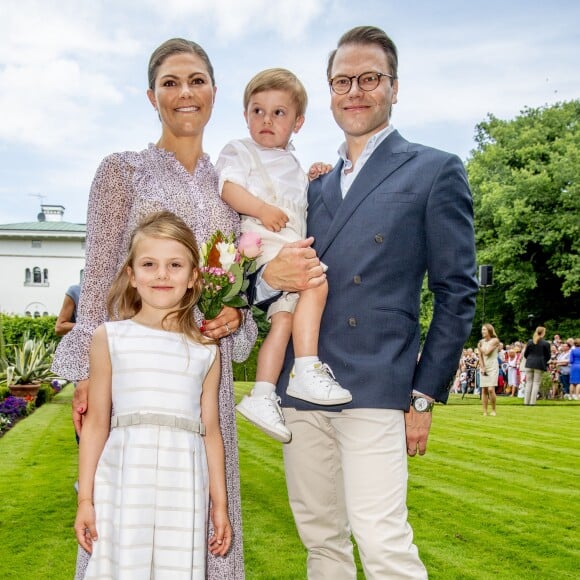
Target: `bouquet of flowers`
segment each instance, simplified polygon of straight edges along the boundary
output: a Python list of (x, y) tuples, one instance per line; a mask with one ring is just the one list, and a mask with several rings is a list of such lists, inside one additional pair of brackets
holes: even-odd
[(200, 267), (203, 278), (203, 290), (197, 306), (207, 320), (214, 319), (225, 305), (237, 308), (247, 306), (247, 301), (243, 295), (249, 284), (248, 276), (256, 271), (256, 258), (262, 253), (260, 235), (250, 232), (241, 235), (237, 248), (234, 243), (234, 233), (226, 237), (219, 229), (200, 247), (201, 261)]

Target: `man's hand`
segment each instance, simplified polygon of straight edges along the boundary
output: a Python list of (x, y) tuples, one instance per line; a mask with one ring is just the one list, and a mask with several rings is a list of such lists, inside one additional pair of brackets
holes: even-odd
[(84, 416), (88, 408), (88, 389), (89, 379), (77, 381), (73, 396), (72, 405), (72, 417), (75, 431), (80, 438)]
[(409, 412), (405, 413), (406, 440), (407, 444), (407, 452), (409, 456), (415, 456), (418, 450), (420, 456), (425, 455), (427, 442), (432, 420), (432, 412), (419, 413), (411, 406)]
[(314, 241), (314, 237), (310, 237), (305, 240), (300, 240), (283, 246), (278, 255), (267, 264), (262, 273), (262, 278), (272, 289), (290, 292), (296, 292), (320, 286), (327, 279), (315, 250), (311, 246)]

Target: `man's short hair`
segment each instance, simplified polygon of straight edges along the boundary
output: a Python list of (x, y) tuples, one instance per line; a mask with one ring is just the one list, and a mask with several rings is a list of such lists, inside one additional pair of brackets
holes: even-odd
[(327, 68), (327, 77), (330, 81), (334, 59), (337, 51), (342, 46), (350, 44), (367, 45), (377, 45), (384, 51), (391, 70), (387, 71), (393, 76), (393, 80), (397, 78), (398, 62), (398, 55), (396, 45), (386, 33), (382, 29), (371, 26), (358, 26), (344, 33), (338, 41), (337, 48), (332, 51), (329, 56)]

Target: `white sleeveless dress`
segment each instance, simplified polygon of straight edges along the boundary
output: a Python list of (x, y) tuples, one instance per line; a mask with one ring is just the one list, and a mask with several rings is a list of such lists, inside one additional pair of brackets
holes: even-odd
[[(216, 346), (197, 344), (185, 339), (182, 334), (153, 329), (128, 320), (105, 323), (112, 365), (113, 426), (118, 422), (121, 426), (113, 427), (98, 463), (94, 487), (94, 499), (98, 537), (84, 578), (133, 580), (154, 578), (158, 580), (204, 579), (207, 553), (207, 531), (209, 482), (205, 447), (199, 431), (201, 390), (203, 381), (216, 355)], [(167, 426), (175, 422), (179, 426)]]

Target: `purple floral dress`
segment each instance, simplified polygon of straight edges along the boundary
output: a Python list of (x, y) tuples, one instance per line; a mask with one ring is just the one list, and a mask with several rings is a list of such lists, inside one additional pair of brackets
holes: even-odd
[[(94, 330), (106, 320), (106, 297), (116, 273), (125, 260), (131, 232), (145, 215), (162, 210), (171, 211), (183, 219), (192, 229), (199, 244), (205, 241), (218, 229), (227, 234), (233, 232), (239, 236), (239, 216), (219, 197), (217, 174), (207, 155), (201, 157), (193, 173), (189, 173), (171, 153), (150, 144), (148, 148), (140, 152), (115, 153), (105, 158), (98, 169), (93, 182), (89, 198), (87, 223), (86, 264), (76, 324), (72, 331), (64, 337), (58, 347), (52, 368), (57, 374), (70, 380), (81, 380), (88, 377), (90, 344)], [(221, 381), (219, 393), (220, 421), (225, 450), (229, 515), (233, 530), (233, 545), (225, 558), (215, 557), (208, 553), (207, 578), (214, 580), (236, 580), (244, 578), (240, 490), (237, 439), (231, 361), (241, 362), (248, 357), (257, 335), (257, 328), (249, 313), (245, 313), (245, 323), (238, 331), (220, 341), (221, 361)], [(76, 578), (83, 578), (89, 555), (79, 548)], [(202, 316), (196, 309), (196, 318), (200, 323)]]

